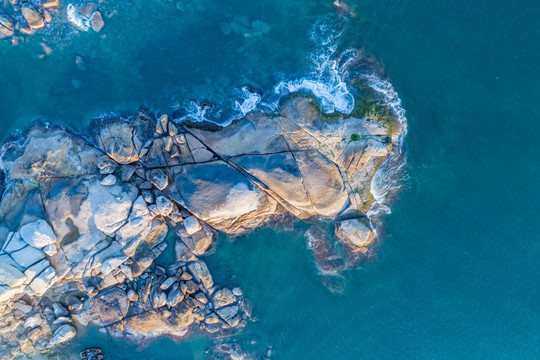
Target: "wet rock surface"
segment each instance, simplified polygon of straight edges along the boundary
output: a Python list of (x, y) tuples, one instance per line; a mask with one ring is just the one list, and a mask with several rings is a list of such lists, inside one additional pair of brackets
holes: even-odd
[[(74, 338), (79, 327), (95, 325), (108, 334), (141, 342), (163, 336), (182, 338), (194, 332), (225, 336), (246, 326), (251, 316), (251, 306), (240, 288), (227, 288), (215, 283), (203, 256), (211, 252), (218, 231), (233, 236), (243, 235), (266, 225), (278, 225), (283, 219), (291, 217), (317, 223), (306, 233), (306, 240), (322, 275), (336, 276), (345, 269), (357, 265), (372, 252), (376, 237), (365, 213), (372, 201), (371, 181), (379, 166), (395, 150), (399, 136), (399, 122), (391, 128), (367, 117), (346, 116), (325, 118), (312, 98), (299, 96), (285, 101), (275, 114), (252, 113), (224, 128), (201, 123), (177, 123), (166, 114), (156, 118), (142, 112), (129, 119), (113, 118), (96, 120), (90, 129), (92, 137), (84, 137), (56, 125), (34, 125), (21, 139), (5, 142), (0, 153), (0, 164), (3, 193), (0, 205), (0, 351), (7, 359), (48, 349)], [(166, 239), (169, 230), (177, 235), (174, 244), (175, 261), (166, 267), (156, 266), (155, 260), (168, 246)], [(324, 277), (324, 281), (339, 289), (339, 281)], [(94, 13), (95, 8), (87, 8), (79, 16)]]

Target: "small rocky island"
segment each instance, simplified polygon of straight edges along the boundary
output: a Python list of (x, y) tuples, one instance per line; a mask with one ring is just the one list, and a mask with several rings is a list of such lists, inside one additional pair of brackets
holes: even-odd
[[(0, 352), (4, 359), (31, 357), (37, 352), (46, 352), (76, 336), (77, 328), (93, 324), (112, 336), (142, 342), (161, 337), (183, 338), (194, 332), (227, 335), (248, 325), (251, 315), (251, 308), (241, 289), (217, 286), (203, 258), (212, 249), (218, 232), (238, 237), (265, 226), (276, 226), (297, 219), (313, 224), (306, 236), (321, 274), (334, 274), (357, 265), (372, 253), (376, 237), (367, 213), (375, 201), (371, 190), (372, 180), (381, 167), (401, 157), (399, 146), (404, 129), (393, 109), (385, 103), (383, 96), (369, 86), (367, 78), (355, 74), (365, 74), (366, 60), (359, 60), (347, 81), (354, 86), (356, 101), (352, 114), (323, 114), (314, 98), (303, 94), (294, 94), (283, 100), (275, 113), (252, 112), (225, 127), (210, 123), (176, 121), (172, 113), (155, 117), (144, 111), (128, 118), (112, 117), (95, 120), (85, 134), (79, 134), (57, 125), (39, 123), (6, 141), (0, 152)], [(168, 246), (174, 246), (175, 261), (164, 267), (155, 265), (155, 260)], [(176, 233), (174, 242), (168, 241), (172, 232)]]

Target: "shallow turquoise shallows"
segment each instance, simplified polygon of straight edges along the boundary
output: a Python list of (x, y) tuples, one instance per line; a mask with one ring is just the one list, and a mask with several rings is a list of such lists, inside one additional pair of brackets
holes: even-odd
[[(235, 112), (230, 99), (241, 95), (243, 85), (269, 93), (279, 81), (313, 75), (324, 39), (318, 37), (321, 24), (331, 25), (338, 50), (363, 47), (383, 64), (408, 113), (409, 131), (405, 144), (408, 160), (407, 178), (398, 199), (392, 205), (377, 258), (360, 269), (347, 273), (348, 288), (344, 295), (332, 294), (322, 285), (302, 236), (306, 226), (300, 222), (288, 233), (263, 230), (244, 238), (219, 240), (216, 253), (207, 259), (217, 283), (241, 287), (252, 302), (257, 322), (250, 323), (244, 332), (229, 340), (239, 342), (246, 352), (261, 355), (271, 346), (273, 359), (534, 359), (540, 357), (540, 151), (538, 147), (540, 135), (540, 2), (529, 0), (430, 1), (350, 0), (356, 18), (339, 19), (331, 0), (185, 1), (107, 1), (101, 5), (109, 17), (101, 34), (81, 33), (66, 25), (47, 31), (16, 47), (0, 42), (0, 135), (24, 126), (38, 115), (80, 129), (98, 114), (120, 111), (135, 112), (141, 104), (152, 109), (171, 110), (202, 98), (220, 105), (222, 121)], [(111, 339), (90, 328), (65, 350), (77, 352), (85, 347), (99, 345), (116, 359), (203, 359), (212, 340), (202, 337), (179, 343), (164, 340), (138, 351), (137, 346)], [(269, 33), (258, 36), (244, 36), (229, 29), (232, 22), (252, 24), (257, 19), (271, 26)], [(54, 50), (48, 58), (39, 59), (41, 40)], [(77, 54), (84, 58), (84, 68), (75, 64)]]

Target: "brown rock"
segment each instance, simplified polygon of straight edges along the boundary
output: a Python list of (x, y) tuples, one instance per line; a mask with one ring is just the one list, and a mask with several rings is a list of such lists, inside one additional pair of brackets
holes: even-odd
[(92, 29), (96, 32), (100, 32), (104, 26), (105, 25), (101, 14), (99, 11), (96, 11), (93, 16), (91, 22)]

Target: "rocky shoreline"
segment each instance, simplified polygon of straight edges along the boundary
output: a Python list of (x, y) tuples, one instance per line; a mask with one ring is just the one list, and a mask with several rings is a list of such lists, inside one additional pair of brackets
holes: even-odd
[[(253, 112), (225, 127), (207, 123), (175, 122), (173, 115), (163, 114), (156, 119), (145, 111), (126, 119), (117, 117), (95, 120), (87, 138), (57, 125), (36, 124), (22, 136), (6, 141), (0, 152), (1, 184), (0, 225), (0, 353), (9, 359), (46, 351), (75, 337), (77, 327), (95, 325), (110, 335), (141, 342), (164, 336), (182, 338), (195, 331), (226, 335), (245, 327), (251, 316), (251, 307), (240, 288), (226, 288), (215, 284), (203, 258), (211, 249), (218, 231), (233, 236), (244, 235), (263, 226), (278, 225), (286, 219), (297, 219), (315, 223), (305, 236), (321, 274), (335, 275), (348, 268), (356, 266), (373, 252), (376, 237), (367, 213), (374, 201), (371, 191), (371, 182), (379, 167), (397, 153), (404, 131), (395, 114), (351, 70), (350, 81), (357, 88), (358, 104), (352, 115), (322, 114), (313, 98), (297, 94), (282, 102), (275, 114)], [(156, 266), (155, 260), (167, 246), (166, 235), (175, 232), (175, 261), (167, 267)], [(358, 62), (357, 69), (362, 72), (365, 62)]]
[[(0, 40), (8, 41), (13, 45), (17, 45), (25, 40), (25, 38), (38, 32), (50, 25), (55, 23), (64, 22), (64, 18), (75, 28), (82, 31), (89, 31), (91, 28), (94, 32), (99, 33), (105, 25), (103, 16), (96, 4), (91, 2), (76, 6), (72, 4), (65, 6), (61, 6), (59, 0), (5, 0), (3, 5), (0, 9)], [(42, 41), (41, 45), (44, 51), (43, 57), (49, 55), (53, 50)]]

